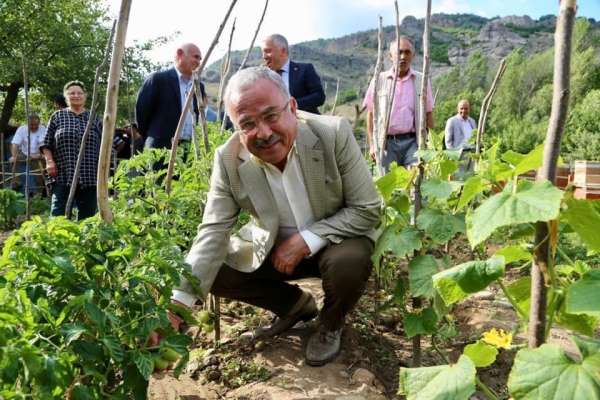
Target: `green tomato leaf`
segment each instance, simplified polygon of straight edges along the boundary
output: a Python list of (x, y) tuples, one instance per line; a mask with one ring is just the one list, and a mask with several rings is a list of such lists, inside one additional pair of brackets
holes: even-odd
[(428, 198), (446, 199), (450, 196), (453, 191), (454, 187), (450, 182), (436, 178), (432, 178), (427, 180), (422, 183), (421, 188), (423, 195)]
[(395, 189), (406, 189), (410, 182), (412, 174), (408, 170), (401, 166), (392, 166), (391, 170), (386, 175), (374, 181), (386, 204), (388, 203)]
[(485, 190), (489, 186), (483, 178), (477, 175), (475, 175), (467, 179), (464, 184), (457, 208), (459, 210), (463, 209), (466, 206), (479, 194)]
[(447, 214), (435, 209), (425, 209), (417, 216), (417, 227), (425, 231), (425, 232), (434, 242), (442, 244), (445, 243), (451, 239), (458, 233), (464, 233), (466, 229), (464, 219), (457, 215)]
[(470, 358), (474, 365), (481, 368), (489, 366), (495, 362), (498, 352), (497, 348), (484, 342), (480, 340), (475, 343), (467, 345), (463, 350), (463, 354)]
[(407, 400), (468, 400), (475, 391), (475, 380), (476, 370), (475, 366), (468, 357), (461, 355), (457, 363), (452, 365), (444, 365), (431, 367), (413, 368), (400, 368), (399, 387), (398, 394), (405, 395)]
[(188, 352), (188, 347), (192, 344), (192, 340), (189, 336), (180, 334), (178, 335), (169, 336), (161, 341), (161, 345), (171, 348), (178, 353), (183, 355)]
[(432, 280), (432, 276), (438, 272), (437, 264), (435, 258), (430, 255), (420, 255), (411, 260), (408, 267), (409, 269), (409, 283), (411, 295), (415, 297), (420, 297), (431, 298), (435, 293)]
[(503, 191), (489, 198), (474, 211), (467, 214), (467, 234), (470, 244), (474, 247), (489, 237), (499, 227), (518, 224), (552, 220), (558, 217), (563, 192), (547, 181), (537, 182), (519, 181), (516, 193), (512, 193), (512, 184), (506, 185)]
[(395, 226), (389, 226), (384, 231), (377, 241), (372, 258), (375, 265), (378, 266), (380, 257), (387, 252), (390, 252), (399, 257), (403, 257), (406, 255), (411, 254), (416, 250), (420, 249), (422, 245), (419, 233), (414, 227), (410, 226), (406, 227), (399, 232), (397, 231)]
[(508, 387), (510, 395), (516, 399), (531, 400), (554, 399), (585, 400), (600, 400), (600, 352), (584, 358), (581, 362), (576, 362), (570, 359), (559, 346), (552, 344), (544, 344), (540, 347), (535, 349), (522, 349), (517, 354), (509, 376)]
[(89, 332), (85, 326), (86, 325), (73, 323), (74, 324), (66, 324), (61, 327), (60, 330), (65, 339), (65, 344), (68, 345), (73, 341), (78, 339), (84, 334)]
[(135, 350), (133, 353), (133, 360), (138, 370), (145, 380), (149, 379), (153, 371), (154, 367), (153, 357), (149, 352), (145, 351)]
[(505, 264), (509, 264), (518, 261), (528, 261), (532, 259), (532, 254), (519, 245), (511, 245), (503, 248), (497, 251), (494, 255), (497, 256), (503, 256)]
[(586, 314), (598, 317), (600, 317), (600, 270), (589, 270), (582, 278), (570, 285), (566, 292), (566, 311), (571, 314)]
[(598, 227), (600, 227), (600, 213), (594, 203), (600, 204), (600, 202), (596, 201), (569, 199), (566, 203), (568, 207), (567, 210), (562, 213), (561, 217), (564, 217), (569, 224), (585, 243), (589, 249), (597, 251), (600, 250), (600, 234), (598, 234)]
[(493, 257), (484, 261), (471, 261), (440, 272), (433, 276), (433, 285), (447, 305), (453, 304), (465, 298), (470, 294), (480, 291), (504, 274), (504, 261), (502, 257)]
[(404, 318), (403, 325), (405, 333), (408, 338), (411, 338), (417, 335), (431, 334), (435, 332), (438, 319), (437, 315), (432, 308), (423, 309), (420, 314), (414, 313), (407, 313)]
[(104, 344), (110, 355), (115, 361), (120, 362), (124, 361), (124, 352), (122, 348), (121, 344), (118, 339), (114, 336), (106, 336), (100, 340)]

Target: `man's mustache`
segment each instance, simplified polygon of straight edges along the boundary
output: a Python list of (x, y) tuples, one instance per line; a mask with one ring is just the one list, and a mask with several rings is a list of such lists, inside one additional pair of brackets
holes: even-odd
[(254, 140), (254, 145), (259, 148), (268, 147), (280, 141), (281, 137), (277, 134), (273, 133), (268, 139), (260, 139), (258, 138)]

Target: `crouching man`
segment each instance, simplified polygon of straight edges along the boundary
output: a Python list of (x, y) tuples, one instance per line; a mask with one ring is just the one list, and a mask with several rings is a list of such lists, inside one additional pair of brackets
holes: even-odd
[[(200, 279), (203, 292), (241, 301), (272, 311), (276, 316), (271, 325), (259, 328), (247, 334), (255, 338), (278, 335), (300, 322), (319, 317), (319, 329), (310, 337), (306, 350), (306, 363), (316, 366), (326, 364), (338, 355), (345, 318), (362, 294), (372, 268), (371, 257), (379, 215), (380, 201), (366, 163), (361, 154), (349, 124), (345, 119), (298, 112), (296, 100), (289, 95), (284, 83), (278, 74), (264, 67), (243, 69), (232, 77), (226, 90), (225, 103), (236, 130), (230, 139), (216, 151), (209, 192), (202, 223), (186, 260), (191, 266), (193, 274)], [(313, 296), (287, 281), (314, 276), (321, 278), (325, 296), (323, 308), (319, 311)], [(173, 300), (191, 306), (196, 299), (189, 284), (184, 282), (173, 294)], [(241, 209), (252, 214), (252, 222), (235, 235), (230, 235)], [(171, 317), (177, 326), (177, 316)]]

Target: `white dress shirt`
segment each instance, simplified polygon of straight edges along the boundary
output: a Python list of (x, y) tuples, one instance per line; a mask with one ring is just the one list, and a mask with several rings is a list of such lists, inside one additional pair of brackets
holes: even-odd
[[(182, 110), (184, 106), (187, 95), (192, 89), (193, 82), (192, 78), (186, 79), (180, 72), (177, 68), (175, 68), (179, 80), (180, 98)], [(181, 134), (181, 140), (191, 140), (193, 129), (193, 116), (191, 111), (193, 107), (190, 107), (184, 121), (184, 125)]]
[[(19, 150), (22, 154), (27, 155), (28, 139), (28, 129), (27, 125), (21, 125), (16, 131), (11, 142), (13, 144), (17, 145)], [(39, 147), (43, 144), (46, 131), (46, 127), (42, 125), (39, 125), (38, 130), (30, 133), (31, 141), (30, 151), (30, 155), (39, 155), (40, 153)]]

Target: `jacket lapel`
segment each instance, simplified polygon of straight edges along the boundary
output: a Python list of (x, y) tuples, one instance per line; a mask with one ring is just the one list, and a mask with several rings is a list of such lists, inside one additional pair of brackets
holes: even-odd
[(171, 79), (169, 79), (170, 85), (175, 97), (176, 104), (178, 104), (178, 110), (180, 114), (182, 109), (181, 99), (181, 95), (179, 85), (179, 79), (176, 71), (175, 68), (171, 68), (173, 69), (170, 69), (170, 75)]
[(306, 188), (313, 213), (316, 220), (321, 219), (325, 213), (325, 201), (324, 194), (326, 193), (325, 178), (325, 171), (323, 150), (318, 148), (319, 140), (307, 124), (303, 122), (298, 122), (298, 135), (296, 141), (296, 145), (300, 163), (304, 178)]
[(297, 64), (290, 60), (289, 69), (289, 75), (288, 79), (289, 91), (290, 95), (294, 96), (295, 93), (297, 93), (296, 86), (297, 79), (299, 72), (299, 68)]

